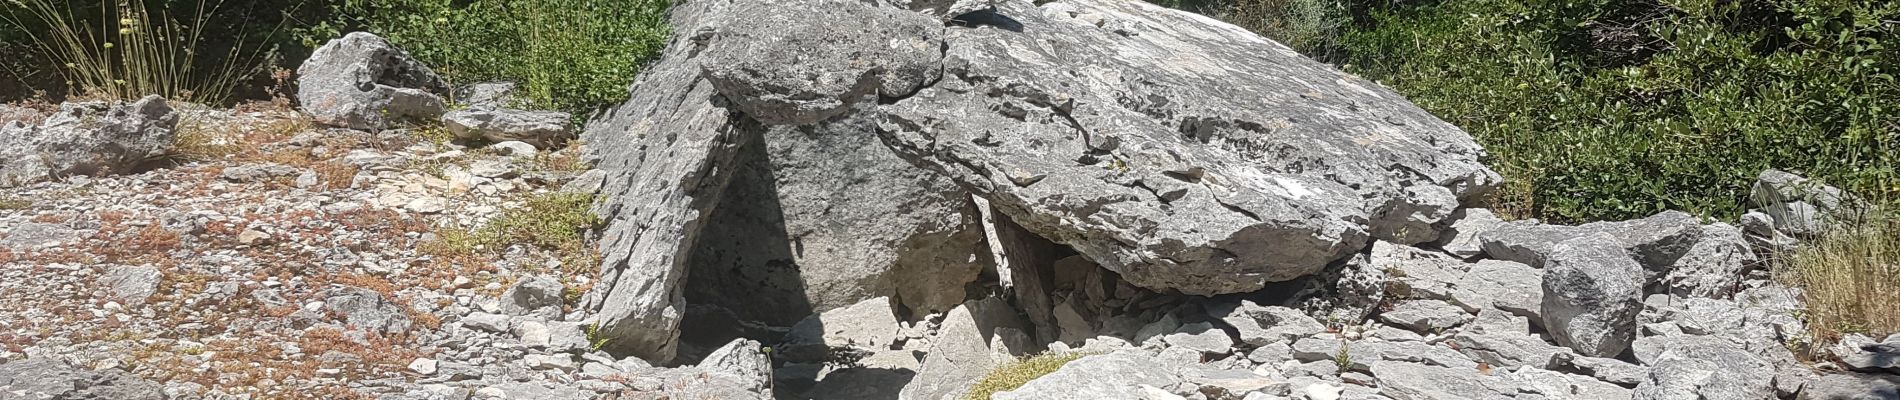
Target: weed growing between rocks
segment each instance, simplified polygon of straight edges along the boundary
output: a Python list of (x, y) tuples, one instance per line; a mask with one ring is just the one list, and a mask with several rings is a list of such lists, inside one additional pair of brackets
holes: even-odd
[(1814, 343), (1833, 343), (1846, 334), (1857, 333), (1878, 337), (1900, 332), (1900, 219), (1885, 213), (1875, 213), (1873, 217), (1838, 227), (1828, 235), (1810, 243), (1784, 257), (1782, 276), (1794, 286), (1804, 289), (1803, 295), (1807, 307), (1805, 319)]
[(1081, 352), (1071, 352), (1067, 353), (1047, 353), (1028, 357), (1000, 365), (991, 371), (973, 385), (964, 400), (988, 400), (995, 393), (1013, 390), (1019, 388), (1030, 381), (1054, 372), (1070, 362), (1092, 354)]
[(559, 192), (535, 195), (527, 198), (522, 208), (508, 210), (482, 226), (468, 230), (449, 228), (435, 230), (436, 240), (425, 244), (420, 250), (434, 256), (467, 261), (479, 260), (485, 256), (501, 251), (510, 244), (521, 243), (556, 252), (564, 273), (579, 276), (588, 273), (588, 269), (598, 264), (598, 256), (586, 240), (586, 233), (601, 222), (589, 210), (594, 199), (592, 194)]

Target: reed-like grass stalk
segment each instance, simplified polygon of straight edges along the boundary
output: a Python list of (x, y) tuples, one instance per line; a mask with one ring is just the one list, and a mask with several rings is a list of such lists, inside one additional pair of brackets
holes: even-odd
[[(193, 2), (186, 19), (175, 18), (171, 9), (151, 9), (142, 0), (100, 0), (97, 4), (50, 0), (10, 0), (7, 4), (25, 12), (0, 13), (0, 22), (11, 24), (26, 32), (37, 46), (60, 65), (59, 73), (73, 94), (83, 97), (124, 100), (155, 94), (175, 100), (212, 104), (226, 101), (239, 82), (259, 70), (262, 59), (260, 49), (246, 49), (241, 38), (227, 41), (232, 44), (223, 49), (207, 49), (206, 30), (213, 13), (223, 4), (223, 0), (205, 0)], [(223, 52), (222, 57), (200, 57), (208, 51)]]

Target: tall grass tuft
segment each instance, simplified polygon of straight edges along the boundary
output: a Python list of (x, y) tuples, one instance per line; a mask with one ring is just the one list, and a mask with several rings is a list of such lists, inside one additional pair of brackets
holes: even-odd
[[(154, 93), (175, 100), (202, 103), (220, 103), (228, 99), (233, 88), (261, 66), (262, 52), (236, 44), (221, 50), (222, 54), (210, 53), (206, 30), (212, 22), (209, 17), (223, 4), (223, 0), (192, 1), (183, 12), (184, 19), (177, 18), (170, 8), (151, 8), (143, 1), (101, 0), (95, 4), (72, 1), (38, 0), (9, 0), (5, 5), (16, 8), (0, 14), (0, 20), (24, 32), (36, 46), (59, 64), (59, 73), (72, 92), (82, 97), (110, 99), (133, 99)], [(244, 43), (240, 39), (219, 42)]]
[(1860, 333), (1879, 338), (1900, 331), (1900, 218), (1876, 209), (1865, 217), (1839, 225), (1824, 236), (1783, 257), (1780, 273), (1782, 280), (1802, 288), (1807, 309), (1805, 318), (1814, 344), (1832, 343), (1845, 334)]

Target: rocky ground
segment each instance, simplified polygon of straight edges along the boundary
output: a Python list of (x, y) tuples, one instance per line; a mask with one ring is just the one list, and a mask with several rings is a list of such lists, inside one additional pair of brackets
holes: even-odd
[[(1469, 136), (1374, 83), (1346, 75), (1230, 25), (1132, 0), (845, 2), (681, 2), (670, 15), (677, 36), (632, 86), (627, 103), (592, 116), (580, 133), (567, 113), (513, 109), (504, 83), (453, 88), (383, 38), (356, 32), (327, 44), (299, 70), (299, 108), (210, 110), (157, 98), (0, 109), (0, 179), (0, 399), (331, 398), (438, 399), (971, 399), (1091, 399), (1195, 400), (1344, 399), (1900, 399), (1900, 336), (1816, 340), (1805, 325), (1803, 292), (1771, 274), (1772, 258), (1824, 234), (1860, 202), (1851, 195), (1780, 171), (1764, 171), (1751, 196), (1755, 210), (1732, 224), (1672, 211), (1637, 220), (1568, 225), (1501, 219), (1482, 205), (1499, 180)], [(1029, 375), (1016, 360), (1039, 354), (1070, 362)]]

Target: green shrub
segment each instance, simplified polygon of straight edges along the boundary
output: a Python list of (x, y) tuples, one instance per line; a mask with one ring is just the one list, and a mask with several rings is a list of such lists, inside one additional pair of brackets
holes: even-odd
[(994, 393), (1015, 390), (1032, 380), (1054, 372), (1070, 362), (1091, 354), (1080, 352), (1070, 352), (1068, 353), (1048, 353), (1027, 357), (998, 366), (987, 373), (982, 379), (975, 383), (964, 397), (965, 400), (989, 400)]
[(666, 0), (332, 0), (333, 18), (305, 30), (306, 44), (314, 47), (346, 31), (365, 30), (381, 35), (400, 45), (456, 85), (496, 79), (514, 81), (529, 106), (570, 111), (582, 116), (593, 109), (622, 101), (639, 68), (663, 48), (669, 33), (665, 18)]
[(440, 257), (456, 258), (482, 255), (501, 251), (509, 245), (519, 243), (535, 246), (555, 253), (566, 272), (579, 274), (599, 265), (598, 255), (587, 241), (586, 233), (600, 225), (600, 219), (589, 210), (594, 199), (592, 194), (557, 192), (535, 195), (527, 198), (523, 207), (506, 210), (483, 225), (472, 229), (439, 228), (435, 230), (436, 240), (422, 245), (421, 250), (425, 253)]
[(1489, 164), (1511, 181), (1498, 198), (1500, 208), (1561, 221), (1632, 218), (1671, 208), (1728, 218), (1740, 213), (1747, 188), (1760, 170), (1774, 167), (1844, 184), (1850, 190), (1868, 194), (1894, 192), (1895, 158), (1900, 156), (1900, 108), (1891, 104), (1900, 94), (1892, 73), (1900, 66), (1900, 52), (1894, 51), (1900, 2), (1824, 0), (1674, 1), (1594, 0), (1573, 1), (1447, 0), (1435, 3), (1372, 10), (1373, 27), (1347, 34), (1346, 47), (1353, 58), (1349, 70), (1390, 85), (1433, 113), (1471, 132), (1493, 154)]
[(1305, 55), (1319, 60), (1328, 61), (1342, 57), (1339, 40), (1349, 27), (1351, 21), (1342, 0), (1234, 0), (1231, 6), (1225, 8), (1221, 18), (1293, 48)]

